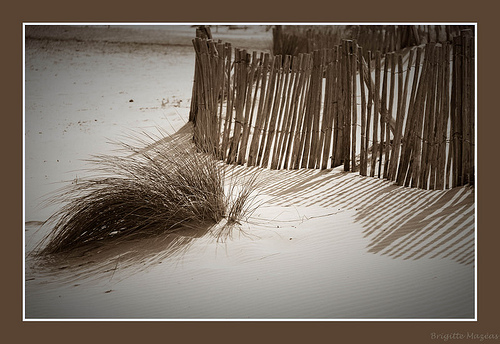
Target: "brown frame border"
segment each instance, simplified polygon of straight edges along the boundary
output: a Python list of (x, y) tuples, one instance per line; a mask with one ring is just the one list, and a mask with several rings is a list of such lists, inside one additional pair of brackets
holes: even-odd
[[(26, 1), (11, 5), (2, 17), (2, 41), (8, 44), (1, 57), (7, 78), (2, 84), (2, 97), (7, 108), (4, 112), (5, 129), (2, 141), (5, 153), (3, 173), (8, 192), (3, 193), (3, 212), (7, 221), (3, 230), (8, 236), (2, 251), (4, 268), (8, 274), (3, 285), (4, 298), (7, 304), (2, 313), (2, 329), (18, 343), (39, 342), (65, 342), (69, 340), (79, 343), (108, 341), (119, 342), (160, 342), (164, 341), (185, 342), (205, 341), (250, 342), (346, 342), (423, 343), (441, 341), (431, 339), (431, 333), (452, 333), (500, 334), (497, 317), (499, 302), (495, 269), (498, 258), (496, 220), (492, 215), (495, 205), (495, 183), (487, 184), (495, 171), (495, 156), (494, 144), (488, 143), (498, 120), (493, 102), (496, 98), (493, 74), (485, 69), (493, 68), (497, 50), (495, 34), (498, 30), (494, 9), (464, 1), (450, 1), (446, 3), (426, 0), (410, 5), (394, 1), (375, 2), (365, 0), (341, 4), (312, 1), (288, 4), (286, 8), (276, 2), (273, 8), (269, 1), (259, 1), (244, 5), (244, 9), (231, 1), (208, 2), (200, 3), (198, 12), (194, 3), (142, 2), (139, 9), (137, 2), (123, 2), (111, 4), (91, 0), (76, 6), (60, 1), (40, 2)], [(101, 22), (313, 22), (478, 22), (478, 91), (477, 104), (478, 115), (477, 130), (478, 159), (477, 170), (477, 222), (478, 234), (477, 321), (473, 322), (202, 322), (137, 322), (133, 323), (113, 322), (109, 323), (89, 322), (22, 322), (22, 68), (22, 22), (87, 22)]]

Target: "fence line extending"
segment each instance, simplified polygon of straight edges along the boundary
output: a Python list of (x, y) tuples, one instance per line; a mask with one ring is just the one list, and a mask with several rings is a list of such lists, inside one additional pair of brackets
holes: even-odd
[(194, 141), (199, 149), (209, 152), (227, 163), (278, 169), (314, 168), (325, 169), (343, 165), (344, 171), (358, 171), (362, 175), (388, 179), (402, 185), (427, 189), (443, 189), (473, 183), (475, 162), (475, 74), (474, 38), (471, 30), (464, 30), (450, 42), (438, 43), (432, 42), (398, 52), (386, 53), (366, 51), (354, 40), (344, 40), (333, 48), (317, 50), (295, 56), (250, 52), (243, 49), (233, 49), (230, 44), (208, 39), (194, 38), (193, 43), (196, 54), (196, 67), (190, 119), (195, 123)]

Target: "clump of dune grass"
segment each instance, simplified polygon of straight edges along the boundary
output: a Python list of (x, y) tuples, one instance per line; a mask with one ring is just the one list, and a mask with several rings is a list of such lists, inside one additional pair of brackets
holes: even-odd
[(237, 187), (225, 187), (225, 167), (210, 155), (196, 152), (191, 145), (170, 139), (168, 144), (160, 145), (145, 145), (149, 136), (143, 141), (137, 140), (140, 144), (118, 143), (128, 154), (95, 156), (88, 161), (92, 164), (93, 177), (75, 181), (60, 190), (50, 198), (50, 202), (62, 202), (63, 206), (46, 221), (50, 229), (49, 233), (40, 244), (39, 255), (50, 255), (70, 252), (78, 248), (95, 246), (102, 242), (125, 240), (152, 236), (184, 228), (205, 229), (223, 220), (225, 221), (224, 229), (215, 234), (219, 237), (227, 236), (228, 231), (234, 224), (238, 223), (249, 209), (252, 193), (255, 189), (255, 178), (248, 179)]

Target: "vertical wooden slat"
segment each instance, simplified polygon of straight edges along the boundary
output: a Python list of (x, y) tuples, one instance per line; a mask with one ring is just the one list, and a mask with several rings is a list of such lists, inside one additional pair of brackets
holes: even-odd
[(352, 100), (352, 84), (351, 59), (350, 57), (352, 53), (350, 45), (350, 41), (343, 41), (344, 49), (343, 66), (344, 72), (344, 82), (345, 92), (344, 99), (345, 97), (344, 114), (343, 147), (344, 167), (344, 171), (350, 171), (350, 158), (351, 150), (350, 152), (351, 138), (351, 118), (352, 110), (351, 106)]
[(360, 175), (366, 176), (367, 172), (367, 152), (366, 145), (367, 141), (366, 130), (366, 105), (367, 107), (366, 100), (365, 87), (363, 75), (364, 75), (363, 49), (360, 45), (358, 48), (359, 72), (361, 100), (361, 137), (360, 170)]
[[(410, 166), (411, 162), (411, 154), (413, 147), (414, 136), (412, 132), (415, 129), (417, 113), (423, 86), (423, 81), (425, 77), (424, 68), (420, 68), (420, 64), (422, 52), (422, 48), (417, 48), (414, 74), (410, 96), (410, 100), (406, 117), (406, 121), (405, 132), (402, 141), (401, 155), (396, 176), (396, 181), (398, 185), (402, 185), (406, 183), (406, 180), (410, 180), (411, 172)], [(403, 110), (401, 114), (405, 114)]]
[[(402, 129), (405, 113), (401, 111), (401, 107), (403, 94), (403, 79), (402, 58), (401, 54), (391, 54), (391, 71), (389, 111), (392, 117), (395, 87), (395, 69), (397, 64), (398, 70), (398, 88), (397, 93), (396, 116), (396, 126), (391, 147), (390, 159), (383, 170), (387, 169), (387, 174), (384, 173), (384, 177), (392, 181), (399, 158), (399, 153), (401, 145)], [(411, 68), (412, 59), (411, 56), (408, 62), (407, 79), (410, 73), (409, 72)], [(413, 55), (413, 50), (410, 50), (410, 55)], [(386, 154), (386, 160), (388, 158)]]
[(343, 98), (344, 100), (342, 83), (343, 77), (342, 63), (341, 63), (343, 51), (343, 46), (339, 45), (334, 51), (335, 55), (335, 72), (336, 76), (335, 89), (335, 94), (336, 94), (334, 106), (334, 121), (333, 156), (333, 160), (332, 167), (338, 166), (342, 163), (343, 153)]
[[(199, 74), (201, 66), (199, 64), (201, 63), (197, 57), (195, 57), (195, 68), (193, 88), (192, 93), (190, 110), (189, 117), (189, 121), (194, 123), (196, 122), (196, 118), (198, 111), (198, 105), (199, 101), (198, 96), (199, 86)], [(202, 38), (208, 39), (212, 39), (211, 35), (210, 28), (205, 26), (201, 26), (196, 29), (196, 38), (192, 42), (195, 47), (195, 51), (197, 50), (196, 45), (199, 44), (195, 42), (197, 39), (201, 41)]]
[[(396, 121), (396, 129), (393, 141), (393, 145), (391, 155), (389, 179), (394, 180), (396, 177), (396, 169), (398, 165), (398, 160), (400, 156), (400, 152), (402, 145), (402, 128), (406, 117), (406, 131), (408, 132), (410, 124), (410, 114), (406, 112), (406, 105), (408, 93), (408, 86), (412, 68), (414, 51), (411, 49), (406, 74), (403, 87), (403, 64), (402, 57), (399, 53), (397, 57), (398, 61), (398, 99)], [(413, 86), (410, 98), (413, 98), (416, 86)], [(417, 65), (420, 59), (419, 50), (417, 51)], [(413, 85), (415, 85), (419, 75), (415, 75)], [(418, 73), (418, 69), (416, 65), (416, 73)]]
[(227, 60), (226, 57), (226, 50), (224, 44), (219, 42), (217, 45), (217, 47), (219, 58), (218, 74), (219, 82), (218, 80), (219, 86), (219, 91), (218, 100), (219, 104), (218, 117), (218, 148), (219, 152), (217, 157), (220, 158), (220, 153), (221, 155), (220, 148), (221, 142), (220, 140), (223, 136), (222, 125), (224, 121), (223, 114), (223, 108), (226, 91), (225, 73)]
[(283, 96), (280, 114), (281, 120), (281, 126), (279, 130), (273, 155), (273, 158), (271, 166), (272, 169), (279, 169), (281, 166), (283, 147), (283, 143), (290, 126), (290, 106), (292, 102), (291, 98), (292, 96), (292, 91), (297, 65), (296, 59), (292, 58), (292, 56), (287, 55), (285, 59), (285, 63), (283, 72), (287, 74), (285, 74), (284, 96)]
[[(431, 101), (429, 122), (429, 130), (428, 141), (429, 143), (427, 155), (427, 165), (424, 171), (423, 178), (424, 183), (423, 186), (426, 190), (427, 188), (434, 189), (434, 181), (431, 185), (432, 176), (432, 172), (435, 164), (434, 159), (434, 149), (436, 145), (435, 138), (435, 132), (437, 131), (436, 114), (438, 107), (437, 97), (438, 93), (437, 85), (438, 71), (438, 66), (437, 62), (439, 58), (440, 50), (440, 46), (435, 46), (434, 52), (433, 65), (433, 76), (432, 80)], [(435, 40), (438, 41), (438, 35), (436, 30), (436, 36)]]
[(373, 177), (375, 176), (375, 172), (377, 159), (378, 145), (378, 132), (379, 120), (380, 98), (380, 82), (381, 60), (381, 55), (380, 51), (376, 51), (375, 56), (375, 87), (373, 92), (374, 100), (374, 109), (373, 132), (372, 157), (370, 176)]
[(336, 166), (343, 164), (345, 159), (345, 127), (346, 105), (346, 101), (347, 97), (346, 92), (346, 80), (345, 57), (346, 51), (345, 46), (343, 41), (339, 46), (338, 61), (338, 92), (337, 103), (338, 107), (337, 124), (337, 153), (335, 158), (336, 160)]
[(262, 124), (264, 120), (264, 110), (266, 95), (268, 91), (267, 80), (268, 71), (270, 67), (271, 59), (270, 55), (267, 52), (264, 56), (264, 59), (261, 71), (262, 77), (261, 76), (262, 81), (260, 89), (259, 105), (257, 111), (256, 117), (256, 121), (249, 152), (248, 161), (248, 166), (255, 166), (257, 163), (257, 156), (261, 137), (262, 133)]
[(283, 163), (284, 169), (288, 168), (290, 156), (292, 152), (292, 147), (298, 143), (294, 142), (296, 126), (298, 121), (299, 111), (299, 106), (300, 96), (303, 92), (305, 76), (304, 69), (304, 54), (300, 54), (298, 58), (294, 58), (294, 62), (292, 65), (292, 69), (294, 68), (297, 70), (295, 71), (294, 86), (292, 96), (290, 120), (290, 126), (286, 132), (286, 136), (284, 139), (284, 146), (283, 153), (284, 151)]
[(311, 59), (310, 65), (311, 67), (309, 73), (309, 86), (308, 90), (305, 95), (304, 102), (304, 107), (305, 111), (300, 142), (300, 157), (301, 161), (300, 166), (302, 169), (307, 167), (310, 150), (310, 142), (312, 133), (313, 111), (313, 100), (317, 86), (315, 69), (315, 55), (314, 53), (310, 55)]
[[(413, 187), (419, 187), (419, 179), (422, 162), (422, 155), (423, 133), (422, 133), (424, 122), (424, 118), (426, 107), (426, 98), (429, 94), (428, 90), (430, 86), (432, 72), (431, 70), (432, 66), (431, 65), (434, 43), (428, 43), (425, 48), (424, 70), (425, 74), (424, 77), (421, 81), (422, 88), (416, 106), (418, 106), (417, 110), (417, 115), (414, 120), (416, 124), (412, 133), (413, 141), (412, 157), (410, 161), (411, 185)], [(409, 186), (410, 179), (408, 178), (404, 186)]]
[(235, 49), (234, 71), (233, 74), (234, 79), (233, 80), (233, 103), (232, 110), (234, 107), (235, 113), (233, 132), (233, 135), (229, 143), (229, 150), (226, 163), (230, 164), (236, 161), (236, 157), (235, 159), (238, 146), (241, 133), (243, 118), (242, 110), (241, 106), (242, 102), (242, 98), (244, 95), (244, 90), (243, 90), (245, 82), (244, 82), (242, 73), (243, 57), (247, 52), (239, 49)]
[(440, 164), (440, 169), (442, 176), (438, 180), (439, 184), (436, 186), (441, 189), (445, 189), (449, 186), (451, 155), (449, 129), (450, 107), (450, 76), (449, 78), (450, 70), (450, 44), (446, 43), (444, 46), (444, 51), (442, 59), (443, 77), (442, 107), (443, 117), (442, 116), (443, 123), (443, 130), (441, 139), (443, 143), (439, 152)]
[(470, 108), (470, 155), (470, 178), (469, 183), (473, 185), (475, 184), (475, 140), (476, 142), (475, 133), (475, 118), (476, 114), (475, 105), (475, 86), (475, 44), (474, 33), (475, 32), (471, 31), (469, 49), (469, 61), (468, 65), (469, 71), (469, 94), (470, 98), (469, 102)]
[(454, 77), (454, 91), (452, 95), (452, 105), (453, 133), (452, 137), (454, 149), (453, 160), (453, 178), (452, 187), (460, 186), (463, 185), (462, 180), (462, 142), (463, 138), (462, 133), (462, 81), (461, 73), (462, 67), (462, 54), (461, 37), (458, 36), (453, 39), (454, 44), (453, 45), (454, 55), (453, 59)]
[(218, 63), (217, 58), (217, 52), (214, 41), (208, 41), (207, 44), (208, 52), (207, 50), (208, 66), (208, 81), (209, 89), (207, 93), (208, 99), (208, 129), (209, 133), (208, 137), (207, 148), (208, 152), (212, 153), (217, 154), (217, 145), (219, 137), (217, 131), (217, 78), (217, 67)]
[(204, 86), (205, 81), (203, 75), (203, 65), (201, 47), (201, 39), (196, 37), (193, 41), (196, 51), (198, 72), (196, 82), (198, 91), (197, 92), (197, 104), (195, 117), (194, 124), (194, 128), (195, 132), (194, 137), (197, 148), (203, 146), (205, 130), (204, 128), (205, 114), (205, 105), (203, 91), (205, 87)]
[(436, 183), (438, 159), (438, 154), (441, 143), (442, 129), (442, 104), (441, 104), (443, 88), (442, 81), (442, 46), (436, 46), (435, 59), (435, 70), (436, 75), (435, 82), (436, 86), (435, 97), (434, 124), (432, 133), (431, 134), (431, 143), (429, 161), (429, 189), (433, 190), (436, 189)]
[(352, 137), (351, 154), (352, 166), (351, 170), (356, 172), (356, 168), (357, 132), (357, 84), (356, 80), (357, 70), (357, 45), (356, 41), (352, 41), (350, 44), (351, 57), (352, 87)]
[[(394, 53), (390, 53), (392, 54), (386, 55), (386, 59), (389, 58), (390, 60), (390, 71), (391, 69), (390, 81), (389, 100), (387, 116), (392, 118), (393, 110), (394, 97), (395, 87), (395, 77), (396, 57)], [(384, 162), (384, 179), (390, 179), (390, 168), (389, 170), (390, 159), (397, 160), (398, 156), (390, 156), (390, 152), (396, 141), (393, 138), (393, 145), (390, 144), (390, 131), (387, 127), (386, 134), (386, 142)], [(394, 136), (396, 136), (396, 132), (398, 131), (398, 126), (397, 115), (396, 117), (396, 123)], [(410, 54), (414, 53), (411, 49)], [(409, 60), (409, 66), (411, 63)]]
[(462, 148), (463, 153), (462, 158), (462, 177), (463, 185), (470, 183), (471, 179), (471, 166), (473, 170), (473, 164), (471, 164), (471, 143), (472, 139), (471, 130), (471, 116), (470, 99), (471, 95), (470, 82), (470, 37), (472, 33), (471, 30), (464, 30), (461, 32), (462, 54), (463, 58), (462, 69), (462, 74), (461, 72), (463, 82), (462, 93), (462, 110), (463, 114), (462, 125), (463, 129)]
[(234, 90), (234, 85), (231, 85), (231, 72), (233, 63), (232, 60), (232, 48), (228, 43), (227, 48), (227, 57), (228, 59), (226, 75), (227, 75), (227, 92), (226, 113), (224, 125), (224, 131), (222, 143), (221, 153), (220, 155), (222, 159), (225, 159), (227, 155), (227, 151), (229, 143), (229, 137), (231, 129), (232, 118), (233, 110), (232, 112), (233, 106)]
[(456, 164), (455, 158), (456, 154), (456, 138), (455, 131), (456, 123), (455, 125), (456, 118), (455, 114), (457, 97), (456, 95), (457, 91), (456, 88), (457, 84), (456, 79), (456, 56), (457, 50), (455, 46), (455, 38), (452, 38), (451, 49), (451, 62), (449, 75), (451, 78), (450, 110), (450, 114), (449, 145), (449, 149), (447, 165), (447, 188), (451, 188), (455, 187), (456, 183), (456, 172), (455, 174)]
[[(246, 155), (248, 143), (249, 133), (252, 125), (253, 115), (253, 109), (255, 104), (252, 100), (252, 90), (254, 82), (256, 76), (257, 60), (257, 52), (253, 51), (251, 61), (247, 56), (247, 59), (250, 63), (250, 67), (248, 71), (249, 74), (247, 84), (247, 92), (245, 102), (245, 113), (243, 127), (243, 134), (238, 154), (238, 159), (237, 163), (240, 165), (244, 164), (246, 160)], [(258, 84), (256, 82), (255, 87), (257, 91)]]
[[(367, 163), (368, 165), (368, 151), (371, 140), (373, 145), (373, 134), (370, 129), (371, 127), (371, 114), (373, 99), (373, 90), (372, 83), (365, 80), (368, 90), (368, 97), (367, 112), (366, 131), (366, 135), (365, 149), (366, 153)], [(371, 65), (372, 55), (371, 51), (367, 51), (368, 56), (367, 65), (366, 64), (368, 76), (369, 74), (371, 79), (372, 68)], [(374, 168), (371, 162), (370, 164), (370, 169)], [(370, 171), (370, 177), (371, 175), (371, 169)], [(373, 148), (372, 153), (373, 155)]]
[(245, 147), (241, 147), (245, 150), (245, 154), (242, 153), (242, 164), (246, 161), (248, 165), (248, 160), (247, 153), (249, 156), (249, 153), (253, 137), (257, 134), (257, 115), (255, 110), (259, 97), (260, 93), (265, 89), (265, 81), (263, 77), (264, 53), (261, 52), (259, 56), (258, 60), (253, 59), (254, 69), (254, 74), (255, 86), (251, 102), (250, 117), (248, 121), (248, 132)]
[[(313, 142), (314, 160), (314, 168), (321, 168), (322, 162), (322, 153), (324, 142), (325, 134), (324, 129), (326, 129), (324, 125), (323, 125), (326, 119), (324, 105), (325, 107), (325, 94), (323, 90), (326, 86), (326, 44), (319, 50), (319, 56), (318, 81), (319, 91), (316, 99), (315, 110), (315, 126), (316, 124), (315, 134)], [(328, 41), (324, 40), (325, 43)]]
[[(380, 138), (379, 155), (378, 178), (382, 178), (382, 170), (384, 154), (385, 149), (388, 142), (385, 142), (385, 138), (386, 124), (388, 122), (388, 118), (389, 114), (382, 110), (380, 117)], [(388, 69), (389, 61), (386, 54), (384, 57), (384, 68), (382, 76), (382, 90), (381, 101), (380, 105), (382, 109), (386, 109), (387, 97), (387, 81)]]
[(305, 169), (308, 165), (310, 151), (312, 130), (313, 120), (313, 106), (315, 94), (317, 90), (316, 67), (316, 61), (315, 56), (318, 55), (313, 53), (311, 56), (311, 60), (309, 70), (309, 88), (304, 100), (305, 102), (305, 109), (303, 126), (302, 133), (300, 141), (300, 148), (299, 152), (301, 156), (301, 160), (300, 167)]
[[(282, 163), (284, 168), (293, 168), (292, 163), (290, 163), (295, 145), (297, 144), (294, 140), (296, 135), (297, 125), (300, 109), (300, 104), (301, 94), (303, 93), (305, 76), (304, 69), (305, 54), (299, 54), (298, 58), (294, 59), (296, 69), (294, 86), (292, 96), (292, 100), (290, 112), (290, 126), (286, 134), (283, 144), (284, 145), (283, 150), (284, 154)], [(294, 68), (292, 63), (292, 69)]]
[(430, 179), (429, 188), (433, 190), (442, 188), (440, 181), (442, 175), (440, 170), (441, 166), (442, 157), (440, 156), (441, 148), (444, 143), (443, 137), (444, 125), (443, 119), (444, 115), (443, 108), (444, 110), (443, 98), (444, 86), (443, 82), (444, 74), (443, 61), (444, 47), (438, 46), (436, 51), (437, 63), (437, 85), (435, 121), (436, 119), (434, 138), (434, 144), (432, 148), (431, 162)]
[(219, 101), (221, 85), (221, 77), (222, 61), (220, 57), (221, 47), (220, 43), (212, 41), (209, 46), (210, 59), (211, 59), (213, 68), (212, 73), (212, 83), (213, 91), (212, 89), (213, 115), (212, 119), (213, 133), (213, 149), (215, 156), (218, 156), (219, 150), (220, 133), (219, 128), (220, 118), (219, 105)]
[(198, 92), (200, 92), (201, 87), (201, 83), (199, 73), (201, 73), (201, 59), (197, 41), (195, 37), (192, 41), (195, 52), (195, 76), (193, 82), (193, 87), (189, 119), (194, 125), (194, 129), (193, 138), (195, 145), (199, 145), (198, 144), (199, 135), (197, 135), (196, 119), (198, 111), (198, 106), (200, 101), (198, 96)]
[[(418, 47), (416, 51), (415, 70), (414, 68), (413, 78), (410, 95), (410, 100), (407, 114), (405, 115), (405, 110), (402, 104), (398, 106), (402, 106), (403, 110), (399, 110), (402, 116), (406, 117), (406, 123), (404, 135), (402, 136), (401, 143), (401, 149), (400, 160), (398, 165), (397, 172), (393, 175), (398, 185), (403, 185), (409, 168), (411, 150), (412, 148), (410, 130), (415, 126), (414, 118), (416, 113), (415, 106), (419, 84), (420, 63), (422, 51), (422, 48)], [(402, 63), (401, 65), (400, 70), (402, 70)], [(404, 97), (403, 100), (407, 100)]]
[(316, 51), (316, 74), (315, 78), (316, 82), (316, 90), (317, 90), (312, 98), (313, 103), (312, 104), (313, 115), (312, 122), (312, 133), (311, 138), (310, 157), (308, 167), (311, 168), (319, 168), (319, 157), (321, 153), (320, 142), (320, 127), (321, 105), (322, 100), (323, 96), (323, 87), (324, 73), (323, 69), (324, 63), (324, 54), (325, 50), (321, 49)]
[(207, 41), (198, 39), (197, 41), (199, 45), (200, 55), (202, 64), (200, 79), (201, 77), (203, 88), (203, 93), (199, 95), (201, 101), (199, 110), (200, 118), (197, 125), (201, 133), (201, 138), (200, 147), (203, 151), (207, 151), (209, 149), (210, 129), (210, 108), (211, 104), (210, 89), (210, 72), (208, 52)]
[(244, 62), (246, 54), (246, 50), (235, 49), (234, 72), (234, 87), (235, 95), (234, 102), (235, 116), (233, 134), (232, 138), (229, 143), (229, 152), (227, 158), (227, 163), (231, 164), (236, 161), (236, 156), (243, 123), (243, 109), (242, 105), (244, 100), (245, 94), (246, 76), (243, 70), (245, 69)]
[(276, 82), (277, 70), (281, 65), (281, 55), (277, 55), (279, 56), (271, 57), (271, 61), (270, 66), (271, 66), (269, 82), (268, 91), (266, 97), (266, 101), (264, 109), (263, 123), (262, 128), (262, 138), (259, 147), (257, 158), (257, 165), (261, 165), (265, 149), (265, 144), (267, 140), (268, 131), (271, 114), (273, 107), (273, 97), (275, 93), (276, 86)]
[(419, 179), (419, 184), (423, 189), (427, 189), (428, 185), (429, 166), (430, 158), (430, 153), (433, 142), (432, 133), (434, 129), (434, 112), (435, 92), (436, 82), (435, 83), (436, 72), (435, 63), (436, 47), (434, 42), (428, 46), (432, 49), (429, 50), (430, 56), (429, 55), (430, 65), (430, 75), (427, 87), (427, 97), (424, 121), (424, 128), (422, 140), (421, 167), (418, 177)]
[(302, 153), (304, 150), (304, 143), (306, 135), (305, 114), (307, 99), (310, 93), (311, 78), (312, 64), (312, 59), (310, 54), (305, 54), (304, 67), (304, 83), (303, 92), (300, 98), (301, 101), (299, 110), (299, 114), (297, 120), (297, 124), (294, 138), (294, 142), (291, 160), (292, 168), (296, 169), (300, 168)]
[(214, 42), (214, 47), (213, 56), (215, 68), (214, 79), (215, 82), (213, 95), (214, 99), (214, 151), (215, 157), (218, 157), (220, 153), (221, 124), (222, 122), (222, 103), (223, 91), (222, 86), (224, 82), (224, 74), (223, 70), (224, 60), (224, 53), (223, 44), (219, 42)]
[[(280, 109), (281, 98), (282, 90), (282, 86), (284, 77), (283, 72), (282, 56), (280, 54), (276, 59), (276, 85), (275, 89), (274, 98), (272, 102), (273, 106), (270, 116), (266, 145), (263, 156), (263, 161), (262, 163), (263, 167), (267, 167), (269, 162), (270, 154), (275, 136), (277, 123), (279, 124), (278, 117), (278, 113)], [(289, 68), (289, 66), (286, 67)]]
[(323, 112), (323, 117), (321, 133), (321, 141), (320, 146), (323, 150), (321, 161), (321, 169), (326, 169), (330, 160), (331, 152), (332, 127), (333, 125), (333, 105), (335, 97), (334, 90), (334, 75), (333, 50), (331, 49), (325, 51), (325, 67), (326, 71), (325, 90), (325, 96)]
[(336, 151), (336, 137), (335, 135), (338, 131), (338, 96), (339, 98), (338, 91), (338, 45), (333, 47), (332, 51), (331, 62), (331, 87), (332, 91), (331, 95), (331, 105), (330, 112), (331, 110), (330, 118), (329, 122), (331, 127), (331, 131), (327, 140), (329, 140), (331, 146), (328, 159), (329, 159), (329, 163), (332, 168), (336, 166), (334, 163)]
[(311, 123), (310, 128), (310, 138), (306, 142), (306, 148), (309, 143), (308, 165), (307, 163), (307, 168), (315, 168), (317, 160), (317, 153), (319, 137), (319, 127), (320, 105), (322, 94), (322, 83), (323, 79), (322, 62), (322, 50), (317, 50), (313, 52), (313, 62), (312, 81), (313, 85), (310, 100), (310, 114), (309, 114)]

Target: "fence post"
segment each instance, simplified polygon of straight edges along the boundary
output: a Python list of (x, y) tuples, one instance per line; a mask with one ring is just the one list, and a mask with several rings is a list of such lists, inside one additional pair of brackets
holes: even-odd
[[(198, 112), (198, 89), (197, 85), (199, 77), (198, 73), (199, 73), (198, 59), (195, 56), (195, 67), (192, 93), (190, 109), (189, 118), (189, 122), (195, 123), (196, 120), (196, 116)], [(212, 38), (211, 32), (209, 27), (203, 25), (196, 28), (196, 38), (203, 39), (211, 40)]]

